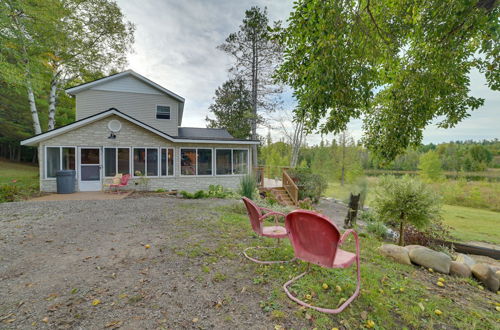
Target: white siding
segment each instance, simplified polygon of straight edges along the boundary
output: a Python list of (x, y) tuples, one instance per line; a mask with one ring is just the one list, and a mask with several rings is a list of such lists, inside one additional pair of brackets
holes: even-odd
[[(106, 110), (113, 108), (168, 134), (174, 136), (178, 136), (178, 111), (180, 103), (176, 100), (164, 94), (152, 94), (96, 90), (91, 89), (76, 94), (76, 121)], [(156, 104), (166, 105), (170, 106), (171, 112), (171, 120), (161, 119), (156, 119)]]
[(106, 83), (98, 85), (90, 89), (95, 90), (112, 91), (125, 92), (139, 93), (150, 94), (163, 94), (163, 93), (154, 88), (135, 78), (131, 76), (127, 76), (119, 79), (116, 79)]

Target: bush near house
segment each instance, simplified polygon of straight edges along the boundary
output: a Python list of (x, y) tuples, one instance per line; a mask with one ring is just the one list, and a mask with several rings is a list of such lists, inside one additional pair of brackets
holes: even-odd
[(290, 169), (288, 172), (291, 178), (296, 184), (299, 189), (299, 200), (303, 200), (307, 198), (311, 199), (313, 203), (317, 203), (322, 195), (326, 189), (328, 185), (325, 179), (322, 175), (312, 173), (309, 168), (297, 168), (295, 169)]

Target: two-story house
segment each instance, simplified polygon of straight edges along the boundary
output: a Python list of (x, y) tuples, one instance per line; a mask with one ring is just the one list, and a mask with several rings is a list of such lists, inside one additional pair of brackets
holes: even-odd
[(233, 138), (225, 129), (181, 127), (184, 110), (184, 98), (132, 71), (123, 72), (67, 89), (66, 92), (76, 98), (76, 121), (70, 124), (32, 137), (21, 142), (22, 145), (38, 147), (40, 178), (40, 187), (42, 191), (52, 192), (56, 190), (55, 172), (61, 169), (76, 170), (76, 191), (98, 191), (118, 173), (132, 175), (131, 186), (139, 182), (139, 176), (148, 178), (148, 189), (183, 190), (191, 191), (208, 188), (210, 184), (219, 184), (228, 188), (236, 188), (242, 175), (249, 173), (251, 169), (251, 146), (260, 142)]

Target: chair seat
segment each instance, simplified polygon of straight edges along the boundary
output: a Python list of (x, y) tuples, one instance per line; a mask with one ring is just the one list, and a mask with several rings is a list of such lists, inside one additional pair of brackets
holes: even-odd
[(344, 268), (348, 267), (353, 264), (356, 259), (356, 254), (337, 248), (336, 257), (335, 255), (334, 263), (331, 268)]
[(283, 238), (287, 237), (287, 233), (285, 227), (279, 226), (267, 226), (262, 228), (262, 232), (263, 236), (275, 238)]

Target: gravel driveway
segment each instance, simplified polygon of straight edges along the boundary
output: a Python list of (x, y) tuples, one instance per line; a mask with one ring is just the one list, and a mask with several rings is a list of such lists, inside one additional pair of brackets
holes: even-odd
[[(243, 259), (234, 251), (235, 258), (224, 258), (205, 251), (198, 244), (209, 246), (220, 238), (220, 228), (212, 228), (220, 217), (220, 206), (238, 202), (229, 200), (185, 200), (174, 198), (145, 197), (103, 201), (28, 202), (0, 204), (0, 328), (72, 328), (99, 329), (120, 327), (124, 329), (220, 328), (273, 329), (275, 323), (263, 312), (258, 303), (270, 294), (261, 287), (252, 288), (252, 270), (255, 265)], [(296, 326), (301, 326), (300, 321), (288, 320)], [(242, 241), (246, 240), (247, 233), (242, 236)]]

